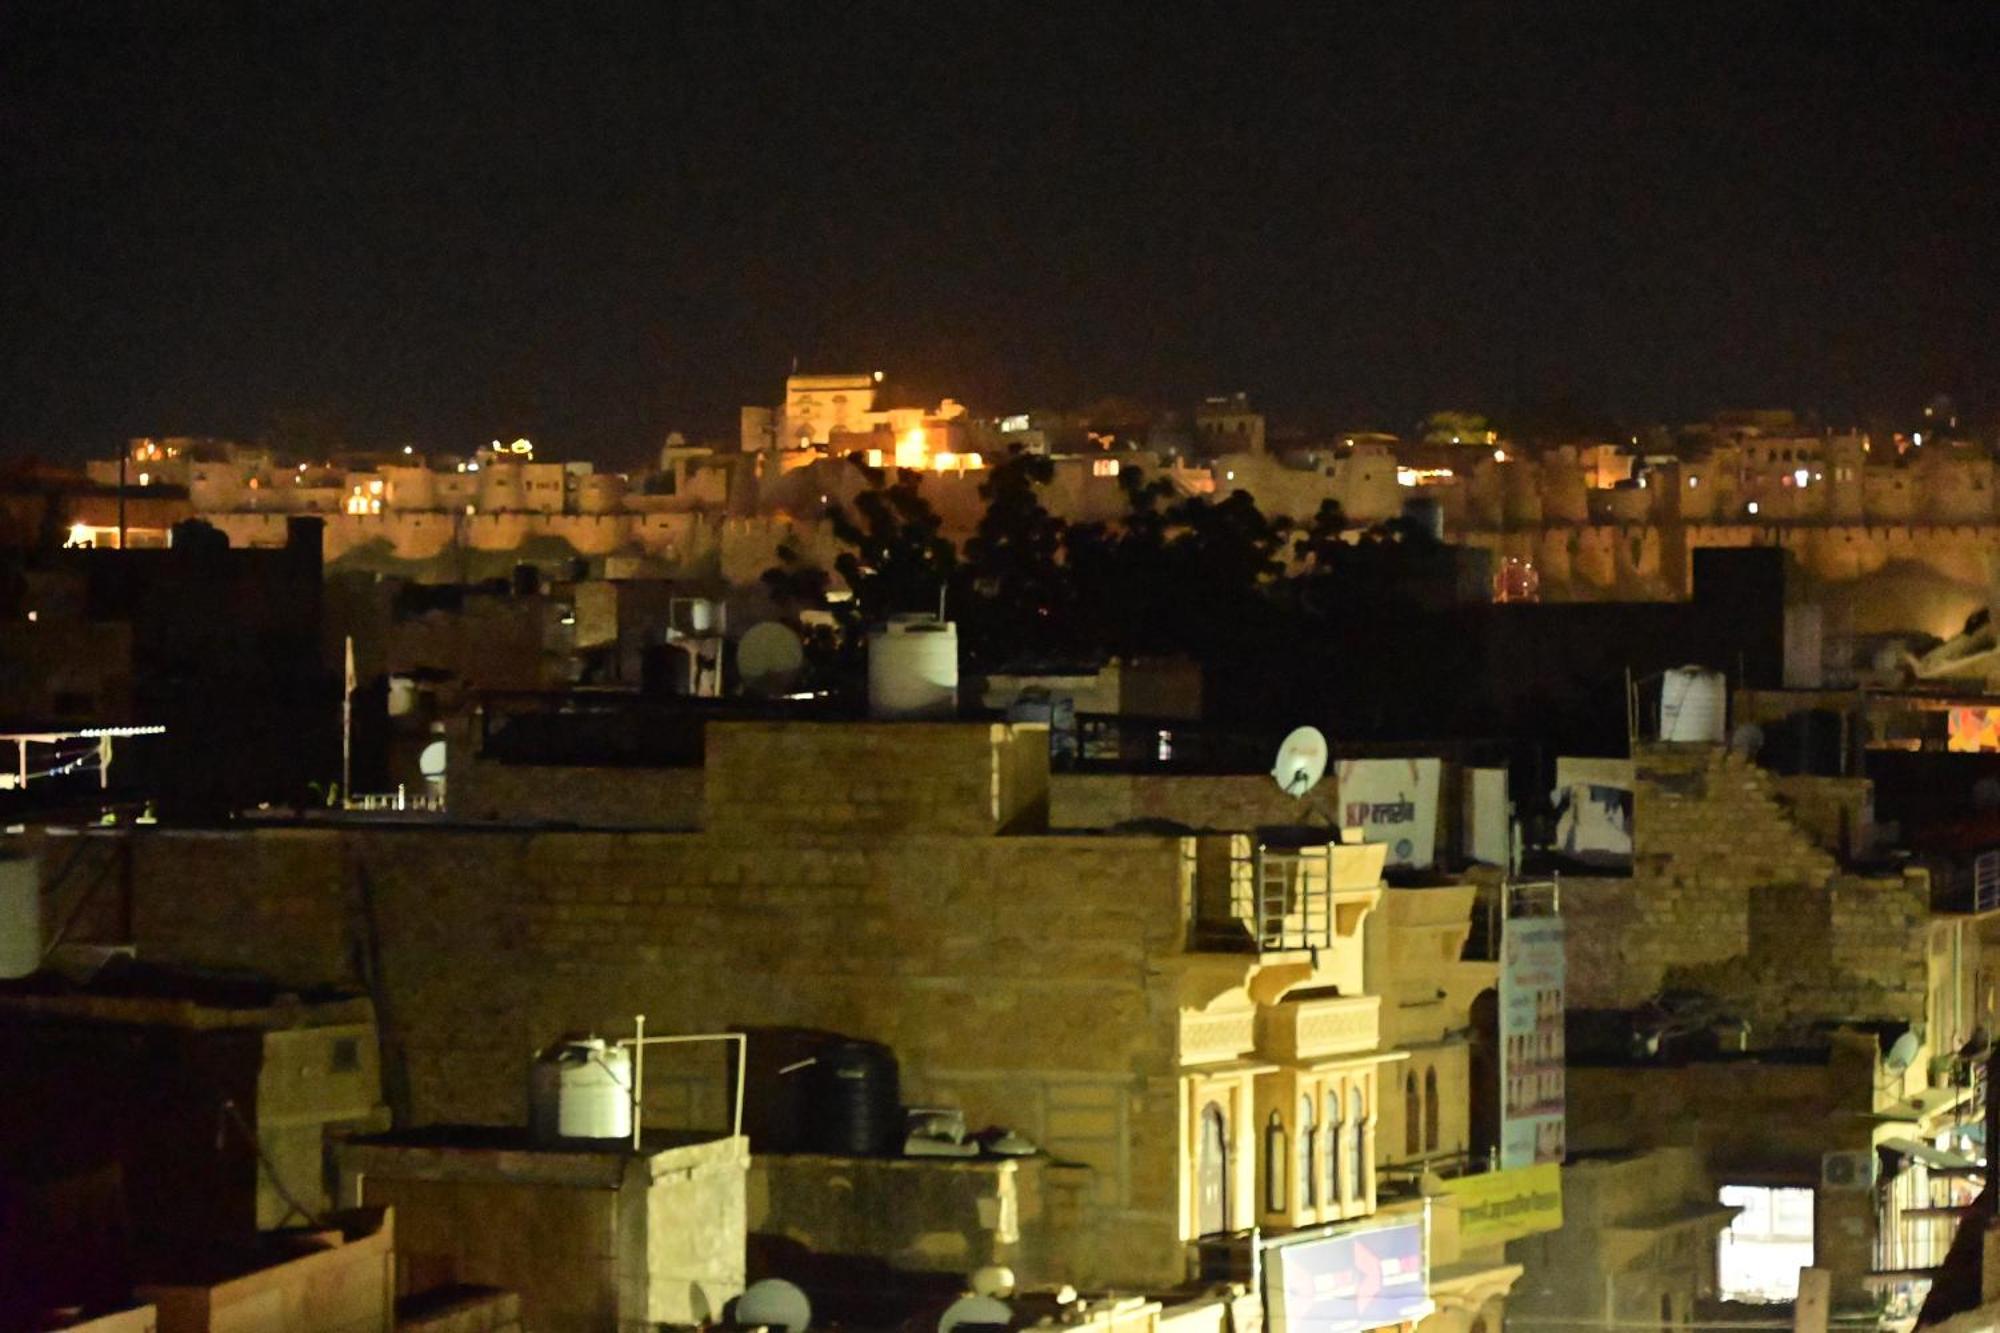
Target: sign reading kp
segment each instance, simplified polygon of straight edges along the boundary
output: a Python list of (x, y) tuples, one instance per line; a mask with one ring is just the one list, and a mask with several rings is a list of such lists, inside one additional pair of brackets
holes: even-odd
[(1424, 868), (1434, 863), (1441, 761), (1435, 758), (1350, 760), (1339, 761), (1336, 768), (1336, 794), (1342, 826), (1363, 828), (1366, 840), (1388, 845), (1387, 864)]

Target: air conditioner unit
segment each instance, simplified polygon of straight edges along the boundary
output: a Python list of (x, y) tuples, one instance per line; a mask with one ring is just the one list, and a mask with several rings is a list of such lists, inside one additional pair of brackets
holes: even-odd
[(1877, 1158), (1873, 1149), (1865, 1150), (1826, 1152), (1822, 1158), (1821, 1187), (1830, 1190), (1857, 1190), (1871, 1188), (1875, 1181)]

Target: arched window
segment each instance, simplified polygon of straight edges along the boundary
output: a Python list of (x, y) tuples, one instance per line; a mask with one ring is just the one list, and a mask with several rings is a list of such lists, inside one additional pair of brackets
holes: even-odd
[(1437, 1152), (1440, 1141), (1440, 1114), (1437, 1073), (1434, 1067), (1426, 1071), (1424, 1083), (1424, 1146), (1426, 1152)]
[(1302, 1097), (1297, 1131), (1299, 1148), (1298, 1159), (1299, 1193), (1302, 1207), (1311, 1208), (1316, 1206), (1318, 1189), (1317, 1155), (1318, 1144), (1313, 1103), (1311, 1097)]
[(1342, 1142), (1343, 1122), (1341, 1111), (1341, 1093), (1336, 1087), (1327, 1094), (1325, 1131), (1326, 1189), (1326, 1201), (1333, 1206), (1341, 1205), (1344, 1197), (1342, 1177), (1343, 1172), (1344, 1146)]
[(1406, 1075), (1404, 1094), (1405, 1141), (1404, 1148), (1406, 1157), (1415, 1158), (1422, 1150), (1420, 1135), (1423, 1113), (1421, 1097), (1415, 1072), (1410, 1070)]
[(1287, 1183), (1289, 1172), (1286, 1133), (1280, 1115), (1274, 1110), (1268, 1118), (1265, 1141), (1266, 1159), (1266, 1211), (1273, 1213), (1283, 1213), (1287, 1207)]
[(1199, 1234), (1208, 1235), (1229, 1230), (1228, 1191), (1228, 1143), (1226, 1121), (1217, 1102), (1209, 1101), (1201, 1112), (1197, 1167), (1197, 1225)]
[(1366, 1128), (1366, 1100), (1358, 1082), (1349, 1092), (1349, 1115), (1352, 1151), (1351, 1184), (1355, 1198), (1365, 1200), (1369, 1194), (1368, 1186), (1370, 1169), (1368, 1139)]

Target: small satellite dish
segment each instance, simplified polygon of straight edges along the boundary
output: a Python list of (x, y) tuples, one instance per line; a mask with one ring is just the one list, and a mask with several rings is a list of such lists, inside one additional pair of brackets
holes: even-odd
[(447, 770), (447, 743), (443, 740), (434, 740), (427, 744), (420, 753), (418, 763), (420, 774), (427, 778), (444, 776)]
[(1013, 1312), (1005, 1302), (989, 1296), (969, 1295), (961, 1298), (948, 1307), (939, 1319), (938, 1333), (950, 1333), (962, 1326), (1009, 1328), (1013, 1322)]
[(986, 1265), (974, 1270), (969, 1276), (968, 1283), (974, 1294), (999, 1299), (1012, 1295), (1017, 1284), (1015, 1273), (1010, 1267), (1003, 1265)]
[(1915, 1032), (1906, 1032), (1897, 1038), (1884, 1058), (1883, 1065), (1886, 1072), (1899, 1074), (1908, 1069), (1916, 1059), (1921, 1044)]
[(1283, 791), (1295, 798), (1301, 798), (1313, 789), (1324, 776), (1328, 760), (1328, 744), (1323, 734), (1316, 727), (1304, 726), (1296, 729), (1287, 736), (1279, 748), (1271, 775)]
[(773, 695), (785, 692), (795, 684), (803, 670), (805, 662), (803, 647), (797, 634), (781, 623), (769, 620), (750, 627), (737, 644), (737, 665), (739, 678), (745, 691), (756, 694)]
[(780, 1278), (767, 1278), (752, 1284), (737, 1298), (735, 1321), (738, 1325), (750, 1326), (761, 1325), (788, 1333), (805, 1333), (810, 1324), (811, 1310), (807, 1295), (795, 1284)]

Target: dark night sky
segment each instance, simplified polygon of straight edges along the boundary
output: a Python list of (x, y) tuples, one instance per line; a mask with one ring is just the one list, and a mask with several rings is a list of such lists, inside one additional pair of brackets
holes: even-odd
[(1305, 5), (1285, 9), (1079, 4), (320, 4), (49, 2), (0, 12), (0, 450), (73, 458), (140, 431), (258, 434), (283, 410), (334, 418), (357, 439), (462, 447), (504, 433), (619, 462), (637, 460), (669, 426), (732, 429), (737, 403), (770, 400), (794, 353), (806, 368), (877, 369), (988, 411), (1069, 404), (1110, 392), (1179, 397), (1244, 386), (1278, 412), (1332, 424), (1388, 423), (1446, 405), (1494, 409), (1557, 393), (1634, 417), (1692, 418), (1724, 405), (1791, 405), (1847, 415), (1899, 408), (1941, 389), (1993, 406), (2000, 281), (1997, 7), (1901, 4)]

